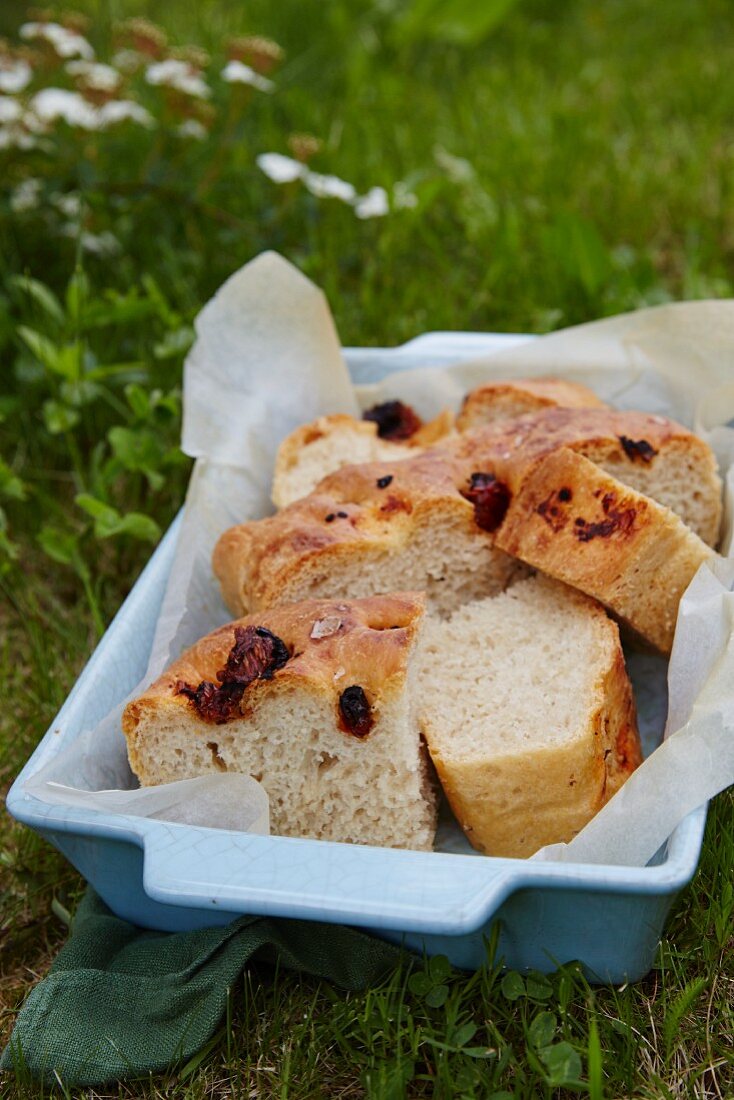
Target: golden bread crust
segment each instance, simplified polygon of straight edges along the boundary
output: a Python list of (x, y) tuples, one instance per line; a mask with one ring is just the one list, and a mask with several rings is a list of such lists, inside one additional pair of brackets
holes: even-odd
[(359, 684), (371, 700), (382, 699), (403, 686), (409, 656), (424, 610), (424, 599), (420, 593), (396, 593), (357, 600), (310, 600), (275, 608), (236, 620), (205, 636), (188, 649), (139, 697), (128, 704), (124, 711), (122, 723), (125, 736), (132, 734), (143, 710), (163, 702), (188, 710), (191, 704), (184, 695), (175, 693), (180, 680), (195, 688), (202, 681), (215, 682), (234, 644), (236, 627), (264, 627), (284, 642), (292, 656), (269, 680), (255, 680), (247, 689), (243, 703), (249, 708), (256, 704), (258, 694), (304, 686), (332, 696), (336, 685)]
[(642, 759), (633, 694), (625, 666), (617, 627), (594, 600), (586, 599), (588, 614), (597, 618), (599, 629), (605, 633), (610, 658), (593, 689), (586, 724), (567, 745), (541, 746), (521, 754), (495, 755), (481, 762), (474, 758), (443, 757), (436, 747), (429, 715), (422, 722), (433, 763), (454, 814), (474, 847), (488, 855), (525, 858), (547, 844), (571, 840), (623, 784)]
[[(715, 496), (719, 484), (709, 449), (686, 429), (663, 417), (601, 409), (553, 409), (476, 429), (407, 460), (345, 467), (321, 481), (313, 494), (289, 506), (273, 517), (241, 525), (223, 534), (215, 549), (213, 563), (226, 602), (237, 614), (299, 597), (298, 586), (306, 576), (338, 574), (339, 563), (360, 556), (373, 561), (388, 549), (408, 553), (412, 538), (443, 516), (451, 516), (459, 530), (599, 599), (648, 643), (666, 654), (670, 649), (679, 599), (698, 567), (712, 552), (673, 512), (623, 484), (625, 469), (662, 460), (669, 446), (701, 447), (701, 462), (711, 471), (711, 496)], [(465, 496), (476, 474), (488, 475), (507, 488), (508, 505), (493, 529), (483, 530), (477, 526), (475, 509)], [(621, 481), (609, 474), (584, 455), (614, 454)]]
[(580, 384), (554, 378), (500, 380), (491, 382), (475, 388), (466, 395), (456, 421), (456, 427), (459, 433), (508, 416), (514, 416), (555, 406), (571, 408), (592, 407), (603, 407), (603, 403), (592, 390)]

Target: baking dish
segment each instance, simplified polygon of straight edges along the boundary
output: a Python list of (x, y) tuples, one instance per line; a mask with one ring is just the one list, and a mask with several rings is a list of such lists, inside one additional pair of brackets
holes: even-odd
[[(499, 950), (509, 968), (546, 970), (578, 958), (591, 981), (614, 982), (639, 978), (650, 969), (668, 911), (678, 891), (692, 878), (698, 862), (706, 815), (706, 806), (686, 816), (649, 867), (629, 867), (499, 859), (470, 854), (412, 852), (206, 829), (43, 802), (25, 792), (23, 785), (67, 745), (124, 699), (144, 674), (177, 538), (179, 519), (172, 524), (78, 680), (54, 722), (8, 794), (7, 807), (16, 818), (39, 831), (71, 861), (118, 915), (146, 927), (173, 931), (226, 922), (243, 913), (339, 922), (363, 927), (414, 950), (445, 954), (457, 966), (476, 969), (485, 959), (485, 941), (494, 922), (499, 924)], [(504, 349), (528, 337), (484, 334), (429, 333), (397, 349), (346, 349), (344, 354), (355, 382), (371, 382), (399, 370), (445, 364)]]

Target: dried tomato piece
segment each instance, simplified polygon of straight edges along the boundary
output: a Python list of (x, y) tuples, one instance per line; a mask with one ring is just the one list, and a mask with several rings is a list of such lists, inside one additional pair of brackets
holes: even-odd
[(378, 435), (382, 438), (392, 440), (401, 440), (408, 439), (417, 432), (422, 425), (422, 420), (410, 406), (398, 400), (394, 400), (375, 405), (363, 413), (363, 419), (377, 423)]
[(359, 738), (364, 738), (369, 734), (374, 724), (374, 720), (370, 706), (363, 688), (358, 685), (352, 685), (342, 692), (339, 699), (339, 709), (342, 722), (342, 728), (346, 731)]
[(627, 456), (633, 461), (638, 458), (648, 464), (658, 453), (647, 440), (643, 439), (638, 440), (634, 440), (621, 434), (618, 438)]
[(193, 705), (199, 717), (208, 722), (221, 724), (240, 714), (240, 703), (247, 685), (243, 682), (220, 685), (211, 682), (203, 681), (195, 689), (182, 681), (178, 681), (175, 687), (175, 694), (181, 694), (187, 697)]
[(496, 530), (502, 522), (508, 509), (511, 498), (510, 490), (507, 484), (497, 479), (493, 474), (484, 472), (476, 472), (471, 474), (469, 488), (460, 490), (462, 496), (474, 506), (476, 524), (482, 529), (490, 532)]
[(204, 680), (195, 689), (181, 680), (176, 683), (174, 693), (185, 695), (193, 705), (199, 716), (205, 721), (221, 724), (240, 714), (240, 704), (248, 685), (257, 679), (271, 679), (274, 673), (286, 663), (290, 656), (289, 650), (282, 640), (264, 627), (238, 626), (235, 630), (235, 639), (224, 668), (217, 672), (218, 684)]

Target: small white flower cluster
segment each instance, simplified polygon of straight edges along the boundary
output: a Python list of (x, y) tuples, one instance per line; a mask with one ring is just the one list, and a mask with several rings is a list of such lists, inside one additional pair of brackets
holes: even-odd
[(53, 22), (29, 22), (22, 25), (19, 32), (21, 37), (26, 40), (40, 40), (48, 42), (59, 56), (63, 58), (73, 58), (78, 57), (91, 62), (94, 58), (94, 51), (90, 43), (80, 34)]
[(28, 85), (32, 78), (32, 69), (28, 62), (23, 59), (0, 55), (0, 92), (12, 94), (22, 92)]
[(71, 75), (82, 78), (85, 85), (94, 90), (113, 93), (119, 88), (122, 78), (120, 73), (110, 65), (82, 60), (75, 60), (67, 63), (64, 70)]
[[(83, 229), (81, 221), (83, 207), (81, 195), (76, 190), (64, 193), (56, 192), (48, 196), (47, 207), (55, 209), (67, 219), (59, 225), (56, 223), (51, 226), (59, 236), (78, 241), (81, 248), (88, 253), (102, 257), (111, 257), (119, 253), (122, 248), (120, 241), (109, 231), (93, 233)], [(43, 188), (43, 180), (29, 177), (18, 185), (10, 194), (10, 206), (14, 213), (25, 213), (40, 208)]]
[(395, 185), (391, 203), (386, 189), (380, 186), (373, 187), (365, 194), (360, 197), (353, 185), (333, 175), (321, 175), (310, 170), (304, 163), (278, 153), (263, 153), (256, 158), (257, 165), (268, 178), (277, 183), (283, 184), (300, 180), (309, 192), (319, 198), (329, 197), (337, 199), (352, 207), (357, 217), (363, 220), (387, 215), (391, 209), (410, 208), (417, 206), (417, 197), (401, 183)]
[(30, 100), (29, 111), (44, 124), (50, 124), (60, 120), (84, 130), (104, 130), (113, 125), (126, 121), (134, 122), (147, 128), (155, 127), (155, 121), (149, 112), (139, 104), (130, 100), (111, 100), (98, 107), (93, 106), (79, 93), (57, 88), (44, 88)]
[(239, 83), (249, 85), (261, 91), (271, 93), (275, 90), (275, 83), (261, 75), (249, 66), (238, 60), (230, 60), (221, 73), (222, 79), (229, 83)]
[(147, 83), (154, 86), (166, 86), (193, 97), (207, 100), (211, 95), (211, 90), (199, 72), (186, 61), (173, 58), (168, 59), (148, 65), (145, 76)]

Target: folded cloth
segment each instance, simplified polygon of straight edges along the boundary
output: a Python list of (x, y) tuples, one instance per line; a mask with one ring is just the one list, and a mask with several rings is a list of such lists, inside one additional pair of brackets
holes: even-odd
[(20, 1012), (9, 1043), (0, 1060), (0, 1070), (18, 1070), (43, 1081), (58, 1077), (66, 1085), (97, 1086), (111, 1081), (164, 1070), (196, 1053), (213, 1034), (224, 1014), (229, 991), (249, 960), (256, 959), (328, 979), (344, 989), (363, 990), (400, 961), (401, 950), (365, 933), (347, 927), (297, 920), (242, 917), (226, 926), (178, 933), (146, 931), (115, 916), (90, 887), (77, 910), (68, 943), (62, 948), (47, 977), (32, 990)]

